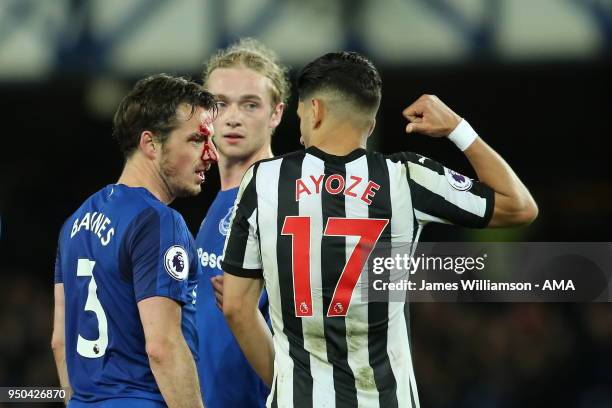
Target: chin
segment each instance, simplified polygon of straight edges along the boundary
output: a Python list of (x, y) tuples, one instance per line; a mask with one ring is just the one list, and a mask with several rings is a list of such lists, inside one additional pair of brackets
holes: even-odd
[(201, 193), (202, 189), (201, 184), (197, 184), (199, 185), (193, 187), (190, 191), (190, 195), (193, 196), (195, 196)]
[(197, 186), (188, 187), (184, 186), (176, 190), (176, 197), (190, 197), (197, 196), (201, 191), (202, 190), (201, 185), (197, 185)]
[(249, 152), (242, 147), (241, 147), (235, 146), (237, 147), (231, 147), (221, 154), (230, 159), (241, 159), (249, 156)]

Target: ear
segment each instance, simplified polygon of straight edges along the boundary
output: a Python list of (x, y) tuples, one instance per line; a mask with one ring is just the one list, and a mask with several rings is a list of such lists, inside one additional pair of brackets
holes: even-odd
[(274, 129), (280, 124), (284, 110), (286, 106), (285, 103), (280, 102), (276, 105), (272, 114), (269, 127), (273, 129)]
[(155, 159), (157, 155), (160, 146), (155, 142), (153, 133), (149, 131), (143, 131), (140, 136), (139, 144), (139, 148), (147, 158), (151, 159)]
[(310, 104), (311, 102), (311, 109), (312, 129), (319, 129), (326, 115), (325, 109), (325, 105), (321, 99), (311, 99)]
[(369, 128), (367, 136), (369, 138), (373, 132), (374, 129), (376, 124), (376, 119), (374, 118)]

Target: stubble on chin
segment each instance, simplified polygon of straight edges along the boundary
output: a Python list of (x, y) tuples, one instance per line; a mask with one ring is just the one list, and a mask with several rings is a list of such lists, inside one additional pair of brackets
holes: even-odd
[(172, 192), (175, 197), (190, 197), (197, 196), (201, 191), (201, 185), (192, 184), (188, 185), (187, 182), (182, 180), (176, 176), (172, 176), (170, 180), (170, 185), (173, 190)]
[(163, 161), (161, 164), (160, 169), (161, 176), (165, 185), (171, 196), (175, 198), (182, 197), (190, 197), (197, 196), (201, 191), (201, 185), (193, 184), (189, 186), (187, 181), (181, 180), (177, 170), (167, 162)]

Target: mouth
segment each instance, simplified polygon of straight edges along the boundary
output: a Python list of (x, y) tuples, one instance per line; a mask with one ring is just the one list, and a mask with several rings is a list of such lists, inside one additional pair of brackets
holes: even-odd
[(203, 168), (196, 169), (195, 173), (198, 177), (200, 179), (201, 183), (203, 183), (206, 177), (205, 178), (205, 173), (211, 168), (212, 164), (212, 162), (206, 162)]
[(244, 139), (244, 136), (236, 133), (229, 133), (224, 135), (223, 134), (223, 139), (227, 141), (228, 143), (233, 144), (237, 143), (242, 139)]
[(196, 168), (195, 172), (194, 172), (199, 179), (201, 184), (202, 183), (203, 183), (206, 177), (205, 178), (205, 173), (209, 171), (213, 164), (214, 163), (216, 163), (216, 160), (204, 160), (203, 167)]

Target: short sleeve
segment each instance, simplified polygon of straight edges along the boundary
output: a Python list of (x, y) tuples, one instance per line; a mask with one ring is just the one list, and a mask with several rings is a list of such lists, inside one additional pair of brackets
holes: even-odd
[(123, 248), (130, 264), (136, 302), (156, 295), (170, 298), (182, 304), (188, 301), (188, 286), (189, 264), (196, 261), (189, 258), (191, 242), (183, 220), (169, 208), (165, 211), (158, 211), (152, 207), (142, 212), (131, 224)]
[(398, 154), (406, 167), (415, 218), (422, 224), (433, 222), (447, 223), (474, 228), (485, 228), (489, 223), (493, 213), (495, 196), (493, 190), (485, 184), (458, 173), (429, 158), (410, 152)]
[(256, 166), (255, 164), (244, 175), (239, 189), (230, 223), (231, 227), (225, 243), (221, 265), (224, 271), (233, 275), (252, 278), (262, 278), (262, 264), (258, 231), (257, 215)]

